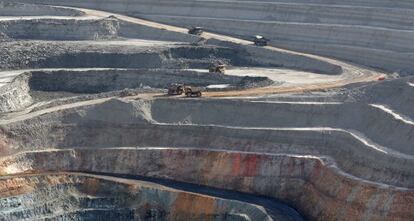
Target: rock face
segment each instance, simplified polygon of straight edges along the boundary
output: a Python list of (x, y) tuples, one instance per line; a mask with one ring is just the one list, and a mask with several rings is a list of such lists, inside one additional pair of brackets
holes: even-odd
[(20, 110), (28, 106), (32, 103), (32, 99), (29, 93), (30, 89), (28, 82), (29, 80), (28, 76), (22, 75), (16, 78), (9, 84), (5, 86), (0, 88), (0, 112), (4, 113), (5, 112), (9, 112), (13, 111)]
[(29, 83), (31, 90), (40, 91), (65, 91), (79, 93), (99, 93), (111, 91), (121, 90), (125, 88), (139, 88), (146, 87), (162, 89), (167, 88), (172, 84), (176, 82), (181, 82), (187, 85), (205, 86), (217, 84), (227, 84), (233, 88), (239, 88), (254, 87), (258, 85), (265, 86), (274, 83), (266, 77), (247, 77), (231, 76), (218, 73), (214, 75), (204, 72), (163, 69), (132, 69), (124, 70), (110, 69), (108, 70), (102, 70), (78, 72), (74, 71), (60, 71), (38, 72), (31, 72), (31, 76)]
[[(413, 215), (412, 169), (413, 159), (381, 152), (354, 137), (340, 131), (320, 131), (311, 129), (307, 131), (277, 130), (243, 127), (197, 126), (193, 123), (206, 124), (207, 117), (188, 117), (188, 122), (182, 121), (183, 125), (160, 123), (166, 121), (165, 116), (158, 115), (158, 111), (162, 112), (164, 102), (171, 111), (174, 106), (186, 106), (179, 103), (173, 104), (167, 101), (157, 101), (155, 109), (151, 101), (136, 101), (131, 103), (118, 100), (112, 100), (100, 105), (74, 109), (41, 116), (21, 122), (11, 122), (1, 129), (6, 136), (3, 140), (7, 143), (2, 150), (25, 152), (5, 158), (0, 165), (3, 174), (54, 171), (74, 171), (137, 175), (148, 177), (173, 179), (179, 181), (274, 197), (289, 203), (310, 218), (317, 220), (352, 220), (362, 216), (369, 220), (409, 220)], [(316, 157), (286, 154), (287, 152), (331, 155), (332, 157)], [(46, 150), (45, 146), (53, 147), (61, 150)], [(249, 152), (229, 152), (224, 149)], [(245, 118), (241, 123), (247, 124), (249, 118)], [(398, 187), (385, 185), (384, 181)], [(109, 162), (123, 162), (115, 165)], [(126, 148), (126, 146), (138, 146), (133, 148)], [(221, 111), (226, 108), (214, 108)], [(238, 109), (243, 109), (239, 102)], [(188, 147), (199, 147), (193, 150)], [(157, 146), (167, 148), (151, 148)], [(262, 153), (247, 153), (253, 151)]]
[(51, 6), (44, 5), (28, 4), (17, 3), (13, 1), (2, 1), (0, 4), (0, 15), (3, 16), (81, 16), (85, 14), (78, 10), (63, 8), (58, 8)]
[(180, 220), (184, 219), (201, 220), (233, 220), (237, 221), (250, 220), (272, 220), (262, 207), (237, 201), (205, 196), (169, 188), (152, 183), (100, 176), (87, 175), (78, 173), (60, 174), (51, 173), (46, 175), (0, 178), (1, 200), (2, 209), (0, 216), (2, 220), (40, 219), (67, 220), (100, 220), (104, 219), (117, 220)]
[[(412, 205), (414, 198), (414, 191), (403, 188), (396, 188), (365, 182), (340, 172), (330, 161), (313, 158), (283, 155), (256, 154), (184, 149), (152, 148), (139, 149), (133, 148), (114, 148), (112, 149), (78, 149), (55, 151), (45, 151), (23, 154), (4, 159), (0, 164), (2, 173), (6, 174), (10, 171), (17, 173), (24, 173), (30, 171), (72, 171), (95, 172), (138, 175), (150, 177), (164, 178), (227, 189), (270, 196), (282, 199), (301, 209), (302, 212), (317, 220), (353, 220), (357, 217), (363, 217), (368, 220), (392, 219), (397, 220), (409, 220), (413, 216)], [(108, 162), (124, 162), (115, 165)], [(203, 210), (207, 209), (208, 205), (203, 205)], [(59, 159), (65, 159), (64, 163)]]
[(92, 20), (71, 20), (65, 19), (61, 20), (45, 19), (34, 19), (30, 20), (21, 20), (1, 21), (0, 31), (9, 37), (15, 39), (33, 39), (46, 40), (52, 38), (55, 40), (92, 40), (109, 39), (118, 37), (119, 24), (118, 24), (117, 20), (112, 19)]
[[(0, 220), (147, 220), (288, 221), (319, 220), (414, 221), (414, 119), (413, 106), (414, 80), (411, 75), (397, 79), (398, 74), (387, 73), (329, 58), (267, 46), (259, 47), (246, 40), (252, 34), (266, 35), (273, 45), (337, 57), (407, 75), (412, 71), (413, 3), (403, 0), (356, 1), (352, 0), (199, 1), (165, 0), (97, 1), (26, 0), (30, 2), (61, 5), (34, 5), (4, 1), (0, 3)], [(172, 83), (184, 84), (189, 88), (203, 87), (203, 97), (173, 96), (165, 93)], [(204, 26), (208, 29), (201, 36), (188, 34), (189, 25)], [(209, 72), (209, 66), (226, 64), (226, 73)], [(136, 18), (140, 17), (177, 25), (173, 26)], [(65, 5), (89, 9), (61, 7)], [(103, 9), (111, 12), (92, 10)]]
[(410, 47), (414, 36), (414, 31), (412, 27), (414, 4), (403, 0), (396, 1), (364, 2), (353, 0), (344, 2), (322, 1), (286, 1), (282, 0), (272, 1), (237, 1), (237, 7), (234, 7), (234, 2), (224, 1), (201, 1), (165, 0), (161, 1), (141, 0), (128, 1), (128, 7), (124, 7), (125, 1), (107, 1), (103, 2), (94, 0), (78, 2), (39, 0), (29, 0), (25, 2), (46, 3), (91, 8), (121, 13), (184, 27), (191, 26), (203, 26), (216, 32), (248, 38), (257, 34), (265, 35), (271, 40), (270, 44), (284, 48), (338, 58), (373, 67), (381, 68), (387, 71), (410, 75), (413, 71), (412, 65), (414, 48)]

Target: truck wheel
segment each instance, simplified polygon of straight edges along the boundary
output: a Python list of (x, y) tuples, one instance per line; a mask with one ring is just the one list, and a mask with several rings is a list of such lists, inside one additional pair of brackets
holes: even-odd
[(197, 96), (200, 97), (202, 96), (202, 93), (201, 92), (197, 92)]

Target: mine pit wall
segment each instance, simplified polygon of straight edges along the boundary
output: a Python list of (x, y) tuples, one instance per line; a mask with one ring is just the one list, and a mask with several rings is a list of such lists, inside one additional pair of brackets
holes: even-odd
[[(271, 103), (274, 102), (291, 102), (296, 103), (305, 102), (318, 102), (327, 103), (331, 102), (342, 103), (357, 103), (369, 105), (370, 104), (377, 104), (385, 106), (406, 119), (413, 121), (414, 117), (414, 112), (411, 110), (414, 105), (414, 86), (410, 86), (410, 82), (414, 82), (414, 76), (408, 76), (395, 79), (391, 79), (383, 81), (376, 81), (365, 83), (358, 83), (346, 85), (343, 89), (345, 92), (333, 93), (317, 92), (306, 94), (281, 94), (251, 99), (251, 101), (258, 101)], [(370, 109), (372, 108), (368, 107), (366, 108)]]
[[(190, 26), (199, 25), (214, 32), (245, 38), (247, 39), (256, 34), (260, 34), (269, 37), (271, 41), (268, 43), (272, 46), (342, 59), (363, 65), (382, 69), (389, 72), (397, 72), (403, 75), (411, 75), (414, 70), (412, 66), (414, 59), (414, 49), (406, 46), (414, 37), (414, 31), (398, 31), (396, 30), (388, 31), (363, 28), (358, 29), (353, 27), (348, 28), (340, 27), (331, 27), (324, 25), (300, 24), (266, 23), (251, 21), (241, 21), (221, 19), (196, 18), (192, 17), (185, 18), (179, 17), (168, 17), (144, 15), (143, 18), (173, 25), (184, 26)], [(260, 27), (253, 31), (251, 27)], [(384, 55), (392, 55), (391, 58)], [(382, 40), (379, 36), (384, 36)], [(357, 41), (352, 39), (360, 39)], [(365, 55), (365, 51), (369, 54)]]
[[(413, 207), (414, 194), (413, 190), (374, 185), (343, 174), (334, 166), (315, 158), (284, 155), (266, 155), (230, 152), (181, 149), (134, 149), (74, 150), (30, 153), (8, 158), (2, 161), (1, 166), (3, 173), (7, 173), (8, 168), (12, 169), (14, 173), (34, 171), (72, 171), (95, 172), (137, 175), (158, 178), (169, 178), (179, 181), (244, 192), (274, 197), (282, 200), (296, 207), (301, 212), (313, 220), (410, 220), (413, 215)], [(107, 162), (124, 162), (115, 165)], [(31, 162), (25, 164), (19, 162)], [(63, 163), (61, 159), (66, 159)]]
[(72, 19), (59, 19), (40, 18), (36, 19), (8, 20), (0, 21), (0, 32), (11, 38), (16, 39), (55, 40), (87, 40), (114, 39), (118, 37), (152, 40), (181, 42), (196, 43), (201, 37), (154, 28), (147, 26), (132, 23), (115, 19), (117, 18), (93, 19), (84, 19), (80, 20)]
[[(414, 125), (409, 124), (395, 118), (390, 114), (377, 108), (372, 107), (366, 104), (354, 103), (321, 104), (291, 103), (277, 103), (255, 102), (231, 100), (205, 101), (202, 100), (192, 101), (190, 106), (186, 100), (176, 100), (172, 101), (164, 99), (158, 99), (153, 102), (152, 107), (152, 116), (155, 121), (163, 123), (177, 123), (186, 121), (193, 124), (210, 125), (221, 125), (243, 127), (266, 127), (275, 128), (286, 127), (290, 128), (301, 127), (321, 127), (340, 128), (359, 131), (365, 135), (374, 142), (405, 154), (414, 155), (413, 149), (411, 144), (414, 143)], [(181, 110), (180, 106), (186, 106), (185, 110)], [(257, 110), (261, 110), (259, 114), (254, 114)], [(166, 109), (171, 110), (166, 113)]]
[[(20, 42), (12, 42), (5, 45), (6, 54), (0, 57), (4, 57), (5, 61), (0, 61), (0, 68), (5, 69), (24, 69), (47, 68), (151, 68), (149, 69), (164, 68), (178, 69), (187, 68), (202, 68), (206, 69), (219, 60), (231, 65), (238, 66), (242, 65), (247, 66), (261, 66), (261, 64), (252, 59), (246, 51), (212, 45), (196, 46), (185, 44), (166, 43), (162, 45), (152, 47), (123, 44), (103, 44), (89, 45), (81, 41), (80, 42), (58, 43), (55, 41), (46, 42), (38, 41), (33, 44), (25, 41), (21, 43), (28, 46), (27, 48), (21, 47)], [(17, 55), (11, 55), (13, 47), (17, 49)], [(17, 56), (24, 53), (25, 57), (23, 63), (21, 58)]]
[(99, 52), (68, 52), (68, 53), (57, 56), (46, 58), (45, 60), (41, 60), (32, 64), (29, 64), (30, 67), (35, 66), (42, 68), (86, 68), (90, 67), (111, 68), (157, 68), (162, 67), (162, 59), (160, 54), (158, 53), (145, 52), (141, 53), (121, 53), (109, 52), (105, 53)]
[(299, 42), (293, 42), (276, 40), (272, 40), (269, 44), (279, 47), (294, 50), (331, 57), (347, 61), (351, 61), (371, 67), (380, 69), (392, 73), (397, 73), (401, 76), (411, 76), (414, 72), (411, 64), (414, 60), (414, 52), (407, 53), (403, 53), (386, 50), (370, 48), (366, 48), (343, 45), (325, 44), (312, 45), (310, 44)]
[(213, 39), (209, 39), (206, 43), (221, 46), (235, 48), (239, 50), (247, 52), (254, 63), (258, 63), (264, 66), (273, 66), (292, 69), (307, 71), (313, 72), (321, 74), (336, 75), (341, 74), (343, 71), (342, 67), (328, 62), (298, 54), (296, 54), (284, 51), (271, 50), (250, 45), (241, 45), (230, 42)]
[[(116, 45), (90, 45), (81, 41), (77, 42), (36, 41), (34, 45), (29, 41), (5, 43), (5, 49), (6, 53), (0, 55), (5, 60), (0, 60), (0, 68), (4, 70), (30, 69), (49, 68), (158, 68), (162, 67), (164, 57), (163, 54), (166, 49), (160, 48), (156, 48), (151, 52), (145, 51), (145, 47), (138, 47), (134, 45), (129, 46), (125, 45), (118, 46)], [(15, 53), (13, 55), (13, 49), (15, 49)], [(22, 54), (25, 57), (22, 59)]]
[(32, 98), (29, 93), (30, 89), (28, 85), (29, 78), (29, 74), (24, 74), (19, 76), (12, 80), (12, 82), (7, 84), (4, 86), (0, 87), (0, 113), (10, 112), (20, 110), (32, 104)]
[[(246, 3), (238, 2), (236, 8), (234, 2), (218, 1), (168, 1), (158, 3), (158, 7), (152, 8), (153, 1), (141, 1), (140, 9), (135, 12), (137, 16), (141, 14), (152, 16), (164, 15), (183, 16), (211, 17), (215, 18), (236, 19), (270, 21), (305, 23), (333, 24), (348, 25), (354, 25), (380, 27), (399, 29), (413, 30), (412, 24), (414, 20), (413, 10), (409, 9), (397, 9), (368, 7), (336, 6), (329, 3), (322, 6), (305, 3), (305, 4), (280, 3), (258, 2), (254, 3), (250, 2)], [(204, 8), (213, 8), (216, 10), (207, 10)], [(387, 14), (392, 14), (392, 16), (383, 16)]]
[[(412, 21), (412, 15), (408, 9), (414, 9), (414, 4), (409, 0), (388, 1), (387, 3), (379, 1), (335, 1), (328, 0), (322, 1), (295, 0), (275, 1), (237, 1), (237, 11), (233, 2), (220, 1), (168, 0), (160, 0), (155, 3), (158, 7), (154, 7), (154, 1), (146, 0), (137, 0), (129, 2), (127, 9), (124, 2), (106, 0), (104, 4), (100, 5), (98, 0), (91, 0), (88, 2), (72, 1), (72, 2), (44, 0), (22, 0), (23, 2), (44, 3), (50, 4), (54, 3), (83, 7), (93, 6), (102, 10), (106, 10), (113, 9), (119, 12), (127, 12), (132, 15), (145, 14), (175, 15), (178, 16), (199, 16), (225, 18), (239, 18), (255, 20), (282, 20), (296, 22), (315, 22), (339, 24), (343, 24), (366, 25), (373, 26), (377, 25), (383, 27), (389, 25), (393, 27), (400, 25), (403, 27), (411, 28), (411, 24), (407, 22)], [(383, 16), (387, 13), (394, 15), (392, 16)], [(317, 3), (324, 4), (323, 8)], [(306, 3), (304, 4), (291, 4), (293, 3)], [(370, 6), (363, 8), (357, 6)]]
[(345, 100), (350, 98), (354, 99), (358, 102), (376, 104), (382, 104), (387, 106), (398, 113), (409, 118), (414, 119), (414, 113), (411, 108), (414, 107), (414, 97), (412, 96), (414, 93), (414, 87), (410, 86), (410, 82), (414, 82), (414, 76), (409, 76), (398, 79), (394, 79), (386, 81), (380, 82), (372, 82), (363, 86), (359, 85), (349, 85), (347, 94), (338, 96), (338, 99)]
[(377, 28), (327, 25), (307, 24), (288, 24), (281, 22), (271, 22), (265, 23), (257, 21), (245, 21), (225, 19), (188, 17), (160, 16), (143, 15), (144, 18), (160, 22), (184, 27), (199, 24), (210, 30), (235, 36), (241, 36), (250, 37), (256, 34), (252, 31), (252, 27), (258, 27), (257, 32), (272, 39), (291, 42), (304, 42), (315, 45), (321, 44), (344, 45), (359, 47), (387, 50), (391, 50), (396, 52), (407, 53), (414, 51), (414, 46), (408, 44), (414, 38), (414, 32), (406, 30), (380, 29)]
[[(267, 214), (260, 207), (246, 203), (184, 192), (162, 187), (155, 184), (139, 182), (132, 182), (121, 179), (109, 179), (79, 174), (44, 174), (0, 179), (0, 183), (2, 212), (0, 218), (6, 220), (17, 220), (23, 217), (33, 219), (45, 217), (78, 219), (86, 218), (96, 220), (145, 220), (149, 218), (156, 220), (175, 220), (183, 218), (197, 220), (248, 220), (240, 214), (244, 214), (252, 220), (270, 220)], [(58, 212), (63, 207), (67, 209), (64, 213)]]
[[(224, 47), (208, 46), (198, 47), (187, 45), (161, 47), (150, 52), (138, 47), (123, 47), (119, 50), (115, 47), (107, 49), (101, 46), (83, 51), (84, 45), (79, 45), (79, 50), (76, 50), (77, 42), (75, 46), (68, 44), (52, 52), (44, 52), (45, 45), (40, 45), (31, 51), (31, 47), (25, 48), (17, 54), (28, 53), (23, 61), (20, 57), (4, 57), (7, 62), (3, 64), (2, 68), (9, 69), (54, 68), (127, 68), (150, 69), (169, 68), (176, 69), (182, 66), (189, 68), (207, 68), (219, 60), (235, 65), (260, 65), (251, 59), (247, 52)], [(149, 86), (165, 88), (167, 84), (181, 81), (202, 86), (209, 84), (227, 83), (234, 84), (238, 87), (249, 87), (251, 83), (263, 86), (274, 83), (267, 79), (244, 79), (233, 76), (203, 74), (189, 71), (170, 70), (164, 73), (160, 70), (141, 70), (142, 75), (134, 75), (130, 73), (127, 77), (119, 73), (113, 75), (113, 79), (106, 78), (106, 82), (87, 83), (81, 80), (94, 75), (96, 79), (105, 79), (104, 75), (98, 77), (99, 73), (80, 71), (76, 78), (69, 78), (68, 73), (77, 73), (73, 72), (64, 73), (66, 71), (56, 72), (60, 76), (37, 73), (26, 77), (31, 80), (27, 86), (28, 81), (24, 81), (25, 77), (17, 78), (3, 91), (4, 102), (0, 108), (1, 113), (19, 110), (31, 104), (31, 100), (28, 94), (31, 86), (35, 90), (61, 91), (94, 93), (112, 90), (120, 90), (126, 87), (139, 87), (146, 84)], [(80, 88), (83, 82), (85, 86), (94, 86), (94, 88)], [(128, 81), (129, 77), (134, 77), (133, 81)], [(159, 81), (152, 81), (158, 77)], [(45, 78), (38, 77), (41, 75)], [(119, 79), (116, 81), (108, 81)]]
[(27, 20), (12, 20), (0, 21), (0, 31), (9, 37), (15, 39), (25, 39), (48, 40), (89, 40), (110, 39), (118, 37), (119, 24), (117, 20), (113, 19), (89, 20), (61, 19), (31, 19)]
[(120, 24), (119, 35), (126, 38), (144, 39), (151, 40), (169, 41), (178, 42), (184, 42), (195, 43), (202, 39), (198, 36), (182, 33), (176, 32), (155, 28), (143, 25), (133, 23), (121, 20), (119, 20)]
[[(305, 132), (254, 130), (243, 130), (209, 127), (173, 126), (122, 126), (118, 124), (91, 123), (95, 126), (80, 126), (59, 128), (57, 122), (48, 122), (53, 125), (49, 128), (45, 125), (26, 128), (22, 130), (17, 129), (7, 130), (6, 134), (11, 133), (19, 135), (6, 136), (4, 139), (6, 143), (4, 149), (9, 151), (4, 155), (26, 150), (42, 150), (46, 146), (57, 148), (84, 147), (104, 148), (114, 146), (132, 146), (191, 147), (217, 149), (227, 149), (232, 150), (271, 153), (276, 152), (304, 154), (331, 155), (344, 170), (354, 175), (370, 180), (401, 186), (413, 185), (412, 174), (413, 161), (390, 156), (371, 149), (358, 142), (351, 136), (338, 132)], [(36, 131), (34, 135), (26, 136), (19, 134), (32, 133)], [(264, 136), (273, 138), (260, 139)], [(29, 139), (38, 139), (31, 141), (26, 141)], [(15, 127), (23, 127), (21, 124)]]
[(98, 93), (121, 90), (128, 88), (139, 88), (148, 87), (160, 89), (168, 88), (170, 84), (178, 82), (185, 84), (199, 86), (206, 86), (212, 84), (228, 84), (233, 87), (242, 88), (249, 86), (262, 85), (267, 85), (272, 83), (266, 78), (246, 78), (235, 76), (231, 76), (217, 73), (213, 74), (209, 73), (192, 71), (164, 69), (130, 69), (126, 70), (108, 69), (110, 70), (76, 71), (36, 71), (32, 72), (31, 77), (29, 81), (30, 89), (36, 91), (60, 91), (78, 93)]
[[(264, 18), (265, 21), (233, 21), (226, 19), (226, 13), (221, 10), (211, 16), (211, 11), (217, 11), (222, 4), (231, 4), (222, 2), (166, 1), (156, 1), (156, 8), (153, 1), (137, 0), (132, 3), (128, 1), (128, 8), (123, 7), (126, 3), (107, 0), (105, 5), (101, 1), (91, 0), (86, 2), (49, 1), (45, 0), (29, 0), (28, 2), (46, 3), (91, 8), (116, 12), (181, 26), (197, 25), (223, 33), (234, 35), (250, 36), (260, 34), (269, 37), (272, 45), (289, 49), (339, 58), (364, 65), (383, 69), (390, 72), (398, 72), (404, 75), (410, 75), (414, 70), (412, 66), (414, 49), (410, 47), (414, 34), (413, 30), (398, 30), (400, 19), (393, 20), (395, 13), (397, 18), (404, 14), (400, 9), (386, 10), (390, 7), (408, 6), (401, 9), (413, 8), (413, 4), (402, 1), (393, 1), (391, 6), (377, 10), (375, 6), (391, 5), (391, 2), (370, 3), (372, 14), (367, 14), (365, 9), (356, 9), (349, 13), (345, 10), (352, 10), (346, 7), (342, 7), (339, 12), (323, 6), (307, 6), (331, 11), (328, 11), (336, 16), (329, 15), (330, 19), (344, 21), (354, 20), (353, 25), (321, 24), (323, 18), (313, 17), (312, 13), (316, 12), (303, 9), (301, 4), (292, 7), (307, 16), (308, 22), (302, 23), (294, 20), (272, 22), (275, 18)], [(238, 19), (248, 19), (253, 14), (257, 13), (257, 9), (253, 8), (251, 3), (239, 3), (237, 8), (231, 7), (232, 14), (239, 13)], [(374, 20), (380, 13), (382, 17), (380, 23), (370, 24), (370, 19)], [(159, 16), (160, 14), (173, 16), (184, 15), (189, 17), (167, 17)], [(269, 6), (265, 10), (273, 13), (274, 7)], [(207, 14), (211, 19), (197, 17), (203, 14)], [(361, 5), (360, 3), (350, 2), (342, 4)], [(368, 25), (383, 26), (388, 28), (376, 27), (371, 27)], [(336, 2), (325, 2), (330, 6)], [(388, 61), (384, 62), (377, 61), (377, 58)], [(365, 57), (365, 51), (371, 55)], [(385, 54), (394, 56), (389, 58)], [(256, 3), (260, 5), (269, 3)], [(414, 13), (405, 11), (410, 15)], [(361, 12), (366, 16), (361, 16)]]
[(35, 5), (27, 4), (15, 3), (15, 1), (0, 1), (0, 16), (80, 16), (85, 14), (80, 11), (72, 9), (62, 8), (58, 8), (50, 6), (42, 5)]
[[(340, 66), (328, 63), (328, 62), (292, 53), (277, 51), (271, 51), (264, 49), (259, 49), (254, 47), (238, 46), (229, 42), (224, 42), (216, 40), (213, 40), (208, 42), (210, 43), (227, 46), (237, 47), (252, 54), (252, 57), (259, 57), (262, 59), (252, 59), (257, 63), (268, 66), (276, 66), (289, 68), (326, 74), (339, 74), (343, 71)], [(145, 28), (144, 26), (140, 27), (127, 22), (121, 22), (120, 35), (126, 37), (141, 37), (145, 39), (149, 38), (157, 40), (188, 41), (194, 42), (198, 37), (176, 33), (167, 32), (161, 29), (155, 30), (149, 27)], [(75, 6), (80, 7), (91, 8), (110, 11), (130, 15), (134, 15), (134, 13), (129, 10), (135, 9), (130, 4), (127, 10), (119, 5), (125, 3), (115, 2), (104, 4), (101, 2), (95, 2), (91, 3), (87, 2), (72, 2), (68, 3), (67, 1), (33, 1), (36, 3), (45, 3), (57, 5)], [(138, 4), (134, 4), (135, 7)]]
[[(55, 148), (89, 147), (100, 148), (122, 146), (132, 146), (145, 147), (149, 146), (170, 147), (188, 147), (271, 153), (282, 153), (324, 155), (331, 156), (338, 164), (340, 168), (351, 174), (369, 180), (405, 187), (409, 187), (414, 183), (412, 179), (414, 175), (412, 170), (414, 161), (378, 151), (366, 145), (349, 134), (340, 130), (302, 130), (235, 128), (212, 126), (156, 124), (151, 113), (151, 103), (142, 101), (135, 103), (126, 103), (116, 100), (91, 108), (80, 108), (57, 112), (37, 117), (24, 121), (6, 124), (1, 127), (3, 144), (2, 152), (4, 156), (24, 151), (42, 150), (46, 147)], [(187, 124), (184, 119), (181, 124)]]
[(272, 2), (299, 3), (320, 4), (326, 4), (339, 5), (339, 6), (343, 5), (362, 6), (376, 7), (397, 8), (414, 9), (414, 3), (410, 0), (397, 0), (399, 1), (391, 0), (375, 0), (377, 1), (373, 2), (370, 0), (235, 0), (241, 2), (246, 1), (261, 2), (265, 1), (266, 2)]

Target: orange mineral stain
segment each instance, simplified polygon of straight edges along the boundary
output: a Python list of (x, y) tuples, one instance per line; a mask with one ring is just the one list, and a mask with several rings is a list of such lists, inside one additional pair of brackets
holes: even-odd
[(245, 165), (244, 166), (244, 171), (243, 176), (252, 177), (256, 175), (258, 160), (258, 156), (256, 155), (247, 155), (244, 161)]
[(183, 193), (178, 193), (177, 197), (173, 204), (172, 213), (172, 218), (187, 217), (196, 217), (202, 215), (213, 215), (215, 212), (215, 199), (211, 197), (205, 197), (193, 194), (186, 193), (182, 192)]
[(241, 164), (241, 156), (238, 152), (237, 154), (234, 154), (232, 168), (232, 175), (234, 176), (238, 176), (240, 174)]

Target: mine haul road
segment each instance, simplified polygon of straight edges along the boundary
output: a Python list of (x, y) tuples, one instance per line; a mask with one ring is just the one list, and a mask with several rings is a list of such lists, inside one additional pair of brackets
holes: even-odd
[[(296, 55), (318, 60), (342, 67), (342, 72), (337, 75), (324, 75), (316, 73), (306, 72), (276, 68), (261, 68), (264, 70), (255, 76), (261, 75), (274, 80), (275, 70), (279, 73), (277, 80), (285, 78), (289, 84), (280, 84), (257, 88), (253, 88), (240, 90), (216, 91), (212, 92), (205, 92), (203, 96), (208, 97), (226, 97), (249, 96), (257, 96), (281, 93), (297, 93), (309, 91), (314, 91), (340, 87), (345, 85), (354, 83), (375, 81), (379, 78), (386, 75), (385, 73), (369, 68), (363, 66), (324, 57), (282, 49), (266, 45), (265, 49), (276, 52)], [(76, 17), (54, 16), (33, 16), (28, 18), (76, 19), (83, 20), (90, 18), (97, 19), (113, 16), (120, 20), (162, 30), (187, 34), (188, 29), (159, 23), (137, 18), (109, 12), (89, 9), (61, 6), (52, 6), (57, 7), (82, 11), (85, 15)], [(201, 36), (206, 39), (224, 42), (228, 42), (234, 44), (253, 47), (253, 42), (237, 38), (204, 31)], [(0, 83), (7, 83), (9, 80), (27, 70), (2, 71), (0, 74)], [(243, 70), (232, 70), (228, 72), (233, 75), (243, 75), (250, 68), (248, 67)], [(145, 42), (125, 40), (122, 44), (144, 44)], [(2, 19), (28, 19), (24, 17), (6, 17)], [(296, 72), (301, 74), (291, 78), (290, 75)], [(40, 71), (44, 69), (35, 69)], [(283, 71), (283, 75), (279, 74)]]
[[(209, 92), (205, 93), (205, 96), (210, 97), (245, 96), (257, 96), (269, 94), (302, 92), (326, 89), (340, 87), (348, 84), (360, 82), (366, 82), (378, 80), (378, 78), (386, 75), (382, 72), (374, 70), (358, 65), (352, 64), (329, 58), (308, 54), (291, 51), (270, 46), (265, 46), (266, 49), (280, 52), (291, 53), (328, 62), (342, 67), (343, 73), (335, 78), (336, 79), (321, 83), (312, 83), (284, 86), (273, 86), (234, 91), (214, 92)], [(163, 24), (159, 23), (137, 18), (109, 12), (87, 9), (71, 7), (67, 8), (76, 9), (82, 11), (88, 16), (92, 16), (100, 18), (114, 16), (121, 20), (160, 29), (183, 33), (187, 33), (189, 29)], [(243, 45), (252, 45), (254, 42), (242, 39), (209, 32), (203, 32), (201, 36), (206, 39), (216, 39), (222, 41)]]

